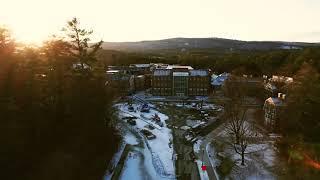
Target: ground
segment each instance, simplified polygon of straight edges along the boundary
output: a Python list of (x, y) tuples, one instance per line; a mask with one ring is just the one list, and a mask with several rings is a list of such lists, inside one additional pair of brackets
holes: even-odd
[[(202, 102), (201, 98), (194, 102), (177, 102), (173, 101), (159, 102), (159, 98), (153, 98), (152, 104), (148, 104), (152, 107), (149, 113), (140, 113), (141, 105), (145, 103), (146, 96), (142, 94), (132, 95), (134, 111), (128, 111), (128, 102), (119, 102), (114, 106), (117, 111), (119, 121), (118, 126), (123, 135), (124, 144), (116, 156), (114, 163), (116, 167), (105, 179), (125, 179), (216, 179), (222, 179), (226, 178), (237, 179), (276, 179), (274, 172), (276, 160), (276, 149), (273, 147), (274, 139), (270, 138), (264, 138), (265, 133), (259, 131), (257, 141), (248, 147), (245, 158), (245, 166), (240, 165), (240, 157), (229, 144), (228, 139), (225, 132), (224, 123), (220, 118), (223, 112), (223, 107), (212, 103)], [(153, 125), (156, 129), (150, 130), (157, 138), (148, 141), (139, 131), (149, 124)], [(164, 125), (163, 128), (150, 119), (157, 113)], [(136, 125), (132, 126), (127, 123), (124, 117), (136, 117)], [(254, 110), (250, 110), (248, 114), (248, 119), (253, 119)], [(204, 172), (201, 168), (202, 164), (207, 167)], [(189, 134), (191, 129), (194, 134)], [(202, 110), (199, 109), (202, 104)]]
[[(133, 106), (135, 110), (134, 112), (129, 112), (127, 103), (119, 103), (114, 106), (118, 111), (119, 122), (118, 126), (122, 131), (124, 143), (129, 144), (130, 148), (125, 156), (126, 156), (123, 166), (120, 173), (116, 179), (133, 179), (174, 179), (175, 175), (174, 156), (172, 140), (172, 132), (166, 125), (167, 116), (152, 108), (149, 113), (141, 113), (139, 110), (142, 104), (138, 103), (134, 103)], [(140, 131), (141, 129), (145, 129), (147, 124), (150, 124), (156, 128), (152, 130), (147, 129), (157, 137), (148, 141)], [(150, 120), (155, 113), (159, 116), (164, 126), (162, 127)], [(127, 123), (125, 117), (136, 117), (136, 125), (132, 126)], [(133, 177), (132, 173), (136, 174)]]
[[(245, 159), (245, 164), (243, 167), (241, 164), (241, 156), (235, 152), (234, 147), (230, 144), (230, 140), (223, 126), (221, 126), (213, 131), (210, 135), (212, 139), (211, 141), (210, 148), (216, 150), (210, 154), (215, 154), (215, 160), (219, 175), (224, 178), (239, 179), (277, 179), (274, 169), (276, 166), (277, 157), (276, 159), (276, 149), (274, 146), (275, 135), (270, 136), (259, 131), (259, 129), (254, 129), (257, 131), (256, 135), (248, 146), (246, 150)], [(247, 119), (251, 119), (254, 110), (249, 110)]]

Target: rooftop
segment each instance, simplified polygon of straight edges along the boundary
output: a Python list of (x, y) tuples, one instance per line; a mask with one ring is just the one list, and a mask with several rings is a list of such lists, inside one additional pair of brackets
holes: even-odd
[(107, 74), (112, 74), (121, 72), (118, 70), (109, 70), (108, 69)]
[(192, 70), (194, 69), (190, 66), (186, 66), (174, 65), (169, 65), (165, 68), (167, 69), (171, 69), (169, 70), (174, 69), (185, 69)]
[(154, 71), (153, 75), (156, 76), (169, 76), (171, 71), (167, 69), (158, 69), (154, 70)]
[(279, 98), (275, 97), (270, 97), (264, 102), (271, 104), (272, 104), (276, 106), (283, 106), (284, 104), (283, 100)]
[(131, 64), (130, 67), (144, 68), (147, 68), (151, 66), (150, 64)]
[(219, 86), (223, 84), (224, 82), (230, 75), (229, 73), (223, 73), (219, 75), (214, 78), (212, 78), (212, 80), (211, 84), (217, 86)]
[(208, 71), (204, 70), (190, 70), (189, 73), (190, 71), (190, 76), (208, 76)]
[(292, 77), (288, 77), (282, 76), (273, 75), (271, 79), (271, 81), (279, 82), (292, 83), (293, 82), (293, 78)]
[(173, 76), (189, 76), (189, 73), (187, 72), (173, 72)]

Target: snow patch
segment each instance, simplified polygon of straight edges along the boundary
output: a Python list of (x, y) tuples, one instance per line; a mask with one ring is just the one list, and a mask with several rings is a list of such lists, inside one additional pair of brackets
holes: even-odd
[(200, 146), (201, 148), (202, 140), (201, 141), (200, 139), (196, 141), (193, 146), (194, 152), (199, 153), (201, 149)]

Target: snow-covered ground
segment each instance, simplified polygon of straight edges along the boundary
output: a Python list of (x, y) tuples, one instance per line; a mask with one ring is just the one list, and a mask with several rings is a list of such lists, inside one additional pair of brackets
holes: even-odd
[[(204, 110), (209, 110), (222, 111), (223, 109), (223, 107), (222, 106), (213, 104), (207, 103), (204, 102), (201, 109)], [(195, 108), (199, 109), (201, 105), (200, 106), (200, 102), (198, 103), (192, 103), (188, 104), (184, 103), (174, 103), (176, 107), (186, 108), (191, 109)]]
[(273, 146), (273, 142), (267, 141), (262, 141), (250, 144), (249, 144), (245, 152), (245, 164), (243, 167), (241, 164), (241, 155), (235, 152), (234, 148), (231, 146), (226, 147), (221, 154), (230, 157), (235, 164), (235, 166), (233, 167), (229, 176), (233, 179), (248, 179), (252, 180), (256, 179), (263, 180), (269, 180), (276, 179), (276, 176), (269, 169), (275, 166), (276, 152), (275, 148)]
[(138, 140), (136, 136), (130, 132), (126, 132), (126, 134), (124, 134), (124, 141), (126, 144), (135, 145), (139, 144)]
[[(143, 137), (142, 133), (140, 133), (140, 129), (147, 129), (154, 134), (157, 138), (150, 140), (144, 139), (145, 148), (141, 152), (144, 162), (140, 162), (143, 161), (138, 159), (130, 160), (132, 159), (127, 159), (125, 167), (123, 171), (122, 179), (127, 179), (126, 176), (132, 172), (137, 171), (136, 167), (130, 167), (140, 164), (140, 167), (148, 167), (144, 169), (152, 178), (161, 179), (170, 179), (175, 178), (175, 170), (173, 157), (173, 153), (172, 134), (171, 130), (167, 127), (165, 122), (168, 118), (166, 115), (161, 113), (154, 109), (150, 109), (150, 113), (142, 113), (139, 111), (141, 104), (132, 104), (136, 112), (129, 112), (126, 104), (121, 103), (115, 105), (119, 111), (119, 118), (121, 119), (124, 117), (136, 117), (136, 125), (131, 127), (139, 136)], [(124, 137), (124, 140), (129, 144), (138, 144), (136, 137), (132, 133), (128, 132)], [(159, 116), (161, 121), (164, 125), (162, 128), (150, 119), (156, 114)], [(144, 127), (149, 124), (153, 125), (156, 128), (152, 130)], [(147, 179), (145, 177), (141, 177), (143, 179)], [(137, 174), (136, 176), (142, 176)], [(138, 180), (140, 177), (137, 177)], [(141, 164), (145, 164), (143, 166)]]
[(143, 180), (144, 178), (142, 173), (140, 163), (141, 165), (142, 159), (142, 155), (136, 152), (129, 152), (129, 153), (126, 160), (125, 164), (123, 168), (122, 173), (120, 177), (121, 180), (129, 180), (127, 179), (134, 180)]
[(199, 153), (201, 149), (200, 150), (201, 146), (202, 140), (200, 139), (196, 141), (193, 146), (194, 152)]

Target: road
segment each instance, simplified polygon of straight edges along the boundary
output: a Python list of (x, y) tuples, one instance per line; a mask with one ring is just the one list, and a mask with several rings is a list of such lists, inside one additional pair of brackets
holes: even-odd
[(207, 172), (209, 176), (210, 180), (219, 180), (219, 177), (216, 171), (215, 164), (215, 163), (212, 159), (210, 162), (210, 157), (208, 156), (214, 156), (214, 154), (210, 155), (212, 154), (209, 155), (207, 149), (210, 143), (218, 136), (218, 134), (224, 130), (224, 124), (222, 124), (219, 126), (211, 132), (206, 136), (201, 139), (202, 141), (201, 145), (200, 146), (200, 151), (197, 153), (195, 153), (198, 159), (202, 160), (202, 158), (204, 163), (207, 167)]
[[(219, 177), (217, 173), (216, 172), (214, 158), (214, 152), (210, 152), (213, 153), (209, 155), (207, 149), (211, 142), (221, 135), (220, 133), (224, 131), (225, 127), (223, 122), (221, 125), (216, 128), (211, 132), (207, 135), (201, 139), (202, 141), (200, 148), (202, 150), (198, 153), (196, 153), (196, 157), (197, 155), (198, 159), (202, 159), (202, 155), (203, 155), (203, 159), (204, 163), (209, 167), (207, 169), (210, 180), (219, 180)], [(257, 110), (254, 108), (250, 108), (246, 114), (246, 119), (251, 123), (253, 123), (264, 136), (260, 137), (253, 137), (252, 139), (261, 141), (261, 139), (266, 140), (267, 138), (265, 135), (265, 130), (255, 123), (254, 112)], [(210, 158), (209, 156), (213, 157), (210, 163)], [(204, 156), (203, 154), (204, 152)]]

